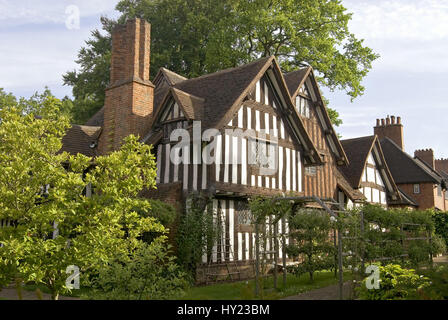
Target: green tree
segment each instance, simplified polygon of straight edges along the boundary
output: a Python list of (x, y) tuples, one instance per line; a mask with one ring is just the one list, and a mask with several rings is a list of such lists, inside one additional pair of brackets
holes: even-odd
[[(194, 77), (246, 63), (263, 56), (276, 55), (285, 72), (311, 65), (317, 73), (319, 82), (332, 90), (339, 89), (344, 90), (353, 99), (363, 94), (364, 88), (361, 83), (371, 68), (373, 61), (379, 57), (349, 30), (348, 25), (352, 15), (344, 7), (340, 0), (161, 0), (122, 0), (116, 7), (122, 14), (118, 22), (122, 23), (129, 18), (141, 17), (152, 23), (152, 36), (151, 74), (154, 75), (160, 67), (166, 67), (186, 77)], [(77, 60), (81, 70), (67, 73), (64, 77), (64, 83), (73, 87), (73, 92), (76, 99), (83, 99), (87, 97), (95, 101), (97, 111), (104, 103), (104, 90), (108, 83), (110, 59), (110, 33), (115, 22), (107, 19), (102, 19), (105, 36), (96, 30), (92, 33), (92, 37), (80, 51)], [(331, 112), (334, 122), (338, 122), (337, 113)]]
[[(141, 190), (155, 188), (156, 166), (150, 146), (139, 143), (136, 137), (127, 137), (121, 149), (109, 155), (92, 159), (83, 155), (74, 156), (60, 151), (62, 146), (61, 140), (69, 126), (68, 118), (60, 111), (63, 103), (47, 93), (33, 96), (30, 100), (18, 100), (0, 90), (0, 220), (9, 221), (9, 226), (0, 228), (0, 284), (9, 284), (16, 277), (24, 281), (44, 284), (51, 290), (53, 299), (57, 299), (60, 293), (68, 292), (66, 268), (71, 265), (79, 266), (81, 273), (81, 282), (86, 285), (90, 276), (111, 260), (124, 259), (144, 244), (140, 239), (145, 232), (158, 233), (154, 240), (165, 242), (166, 228), (151, 214), (151, 201), (139, 197)], [(86, 191), (88, 187), (93, 188), (93, 195), (89, 196)]]

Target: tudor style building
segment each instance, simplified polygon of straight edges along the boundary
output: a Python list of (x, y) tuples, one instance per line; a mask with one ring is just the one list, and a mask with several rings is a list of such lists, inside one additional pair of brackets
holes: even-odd
[[(157, 163), (157, 190), (146, 190), (145, 196), (162, 199), (185, 210), (189, 195), (201, 193), (211, 196), (214, 211), (219, 213), (228, 245), (218, 248), (211, 258), (216, 263), (231, 261), (249, 262), (254, 259), (254, 235), (248, 213), (247, 198), (258, 195), (276, 195), (315, 196), (349, 206), (368, 200), (391, 204), (401, 197), (386, 166), (376, 137), (368, 144), (359, 175), (359, 183), (355, 183), (349, 171), (359, 165), (352, 154), (347, 155), (332, 125), (312, 69), (306, 68), (283, 75), (275, 57), (265, 57), (245, 65), (192, 79), (187, 79), (162, 67), (151, 83), (149, 76), (150, 62), (150, 24), (137, 19), (116, 28), (112, 36), (111, 76), (104, 107), (83, 126), (73, 126), (64, 138), (64, 150), (74, 153), (80, 152), (93, 156), (110, 152), (120, 147), (123, 139), (130, 134), (138, 134), (144, 143), (153, 145)], [(287, 221), (277, 224), (278, 232), (288, 228)], [(375, 180), (371, 182), (371, 169), (376, 170)], [(184, 140), (185, 129), (190, 140)], [(366, 171), (366, 182), (360, 177)], [(372, 191), (370, 199), (367, 190), (378, 190)]]
[(360, 190), (366, 198), (366, 202), (381, 205), (385, 207), (416, 207), (416, 204), (406, 197), (404, 193), (399, 190), (395, 183), (384, 156), (378, 137), (376, 135), (351, 139), (341, 141), (350, 162), (349, 166), (340, 169), (354, 188)]

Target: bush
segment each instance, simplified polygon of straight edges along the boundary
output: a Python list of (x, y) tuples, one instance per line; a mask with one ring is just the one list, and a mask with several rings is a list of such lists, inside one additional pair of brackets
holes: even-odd
[(400, 265), (392, 264), (384, 266), (379, 266), (380, 272), (380, 289), (367, 289), (367, 281), (370, 281), (370, 278), (367, 278), (362, 281), (361, 286), (357, 288), (358, 298), (362, 300), (393, 300), (416, 299), (418, 298), (418, 292), (429, 285), (429, 278), (416, 274), (414, 269), (403, 269)]
[(293, 257), (303, 257), (304, 261), (297, 266), (291, 267), (291, 271), (295, 274), (299, 276), (305, 273), (309, 273), (311, 280), (313, 280), (313, 275), (315, 271), (327, 270), (335, 267), (335, 248), (330, 236), (329, 236), (334, 226), (328, 213), (318, 210), (300, 210), (290, 220), (290, 236), (296, 241), (287, 247), (287, 254)]
[(448, 266), (441, 266), (433, 270), (425, 271), (426, 276), (431, 279), (431, 281), (428, 286), (424, 287), (423, 289), (419, 291), (419, 295), (421, 299), (430, 300), (444, 300), (448, 299)]
[(140, 247), (129, 257), (125, 259), (121, 258), (116, 260), (100, 270), (98, 275), (92, 282), (93, 286), (93, 290), (89, 292), (87, 298), (93, 299), (110, 300), (151, 300), (174, 299), (182, 295), (188, 283), (184, 280), (185, 275), (174, 262), (175, 257), (169, 257), (166, 247), (165, 239), (159, 238), (149, 245), (145, 243)]
[(435, 211), (432, 216), (435, 226), (435, 233), (444, 239), (446, 246), (448, 246), (448, 212), (445, 212)]

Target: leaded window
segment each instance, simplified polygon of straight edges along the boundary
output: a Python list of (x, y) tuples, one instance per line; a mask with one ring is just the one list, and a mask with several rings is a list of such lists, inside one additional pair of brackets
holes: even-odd
[(252, 214), (250, 210), (249, 204), (245, 201), (236, 201), (236, 211), (237, 221), (240, 226), (243, 225), (251, 225), (252, 223)]

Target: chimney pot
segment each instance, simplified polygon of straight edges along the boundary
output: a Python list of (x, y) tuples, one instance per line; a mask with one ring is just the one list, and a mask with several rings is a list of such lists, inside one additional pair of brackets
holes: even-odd
[(376, 126), (379, 127), (380, 125), (380, 119), (376, 119)]
[[(392, 117), (388, 115), (387, 118), (377, 119), (377, 125), (374, 129), (374, 134), (381, 140), (385, 138), (389, 138), (391, 140), (395, 143), (404, 151), (403, 128), (401, 124), (401, 117), (392, 116)], [(399, 123), (401, 125), (395, 125)], [(391, 124), (392, 121), (392, 126)]]

